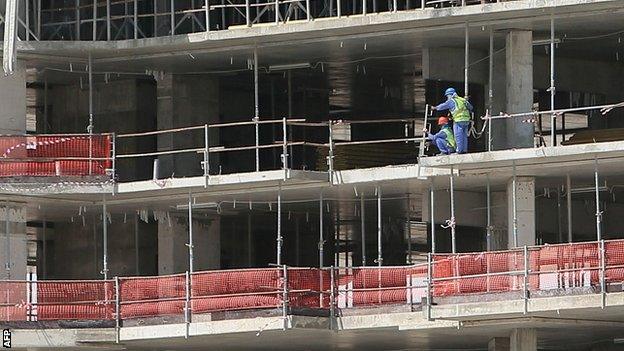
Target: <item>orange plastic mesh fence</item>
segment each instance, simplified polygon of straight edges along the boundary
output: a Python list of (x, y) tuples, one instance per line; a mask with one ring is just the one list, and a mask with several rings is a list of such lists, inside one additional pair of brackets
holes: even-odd
[(449, 254), (438, 254), (433, 256), (432, 267), (432, 275), (433, 279), (432, 290), (433, 296), (446, 296), (493, 292), (503, 292), (519, 290), (523, 289), (523, 281), (518, 272), (524, 270), (524, 256), (522, 250), (511, 250), (513, 251), (495, 252), (465, 253), (453, 255)]
[[(86, 135), (1, 136), (0, 137), (0, 177), (27, 176), (71, 176), (106, 175), (106, 169), (111, 168), (111, 135), (94, 134), (90, 136)], [(88, 158), (99, 158), (90, 162)], [(69, 160), (63, 158), (77, 158)]]
[(160, 316), (183, 314), (184, 310), (186, 290), (186, 276), (183, 274), (178, 275), (155, 277), (145, 277), (119, 278), (120, 302), (120, 314), (121, 318), (130, 318)]
[(330, 301), (331, 277), (330, 271), (322, 270), (315, 268), (289, 268), (287, 277), (289, 293), (289, 303), (291, 307), (306, 308), (328, 308)]
[(531, 265), (531, 269), (529, 273), (529, 290), (548, 290), (568, 288), (589, 287), (599, 285), (601, 264), (599, 243), (577, 243), (569, 244), (549, 245), (529, 250), (529, 254)]
[(115, 289), (113, 281), (64, 281), (60, 282), (52, 281), (39, 281), (33, 284), (37, 292), (37, 320), (106, 320), (113, 319), (114, 315), (115, 297)]
[(28, 312), (29, 314), (27, 283), (25, 282), (19, 282), (5, 281), (0, 283), (0, 299), (1, 303), (0, 314), (0, 321), (24, 321), (28, 320)]
[(275, 308), (282, 305), (282, 296), (283, 286), (281, 269), (270, 268), (268, 269), (255, 269), (201, 272), (192, 274), (191, 279), (191, 308), (193, 313), (202, 313), (216, 311), (269, 308)]
[(608, 283), (624, 283), (624, 240), (618, 240), (614, 241), (605, 241), (605, 261), (606, 265), (605, 274), (605, 281)]
[(359, 306), (399, 303), (420, 303), (421, 299), (426, 296), (427, 265), (421, 266), (387, 267), (376, 268), (370, 267), (343, 269), (338, 269), (337, 289), (338, 293), (337, 300), (338, 307), (345, 308)]

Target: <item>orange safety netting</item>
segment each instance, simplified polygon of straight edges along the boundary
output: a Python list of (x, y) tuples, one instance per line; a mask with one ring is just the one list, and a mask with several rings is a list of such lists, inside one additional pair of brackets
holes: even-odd
[(4, 281), (6, 282), (0, 282), (0, 321), (24, 321), (28, 320), (29, 308), (28, 303), (28, 293), (27, 282)]
[[(111, 135), (94, 134), (90, 136), (86, 135), (48, 136), (0, 136), (0, 177), (27, 176), (71, 176), (106, 175), (106, 169), (111, 167)], [(89, 157), (99, 159), (89, 161)]]
[(113, 281), (69, 281), (57, 282), (39, 281), (31, 284), (36, 291), (37, 298), (36, 302), (37, 320), (106, 320), (113, 319), (114, 315), (115, 297), (115, 285)]
[(426, 296), (426, 284), (427, 270), (426, 266), (387, 267), (370, 267), (343, 269), (338, 270), (338, 306), (343, 308), (356, 306), (375, 305), (390, 303), (419, 303), (422, 297)]
[(129, 318), (159, 316), (176, 315), (184, 313), (186, 290), (186, 276), (182, 274), (169, 276), (121, 278), (119, 280), (120, 302), (120, 314), (121, 318)]
[(282, 296), (283, 286), (281, 269), (271, 268), (267, 269), (253, 269), (222, 271), (211, 271), (191, 274), (191, 308), (193, 313), (201, 313), (217, 311), (250, 309), (267, 308), (274, 308), (282, 305)]
[(287, 274), (289, 303), (291, 307), (308, 308), (328, 308), (330, 301), (331, 277), (330, 271), (313, 268), (289, 268)]

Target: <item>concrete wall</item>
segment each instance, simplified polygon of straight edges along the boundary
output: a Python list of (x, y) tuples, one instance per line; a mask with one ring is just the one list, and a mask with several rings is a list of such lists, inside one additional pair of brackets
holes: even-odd
[[(149, 131), (155, 130), (156, 124), (156, 99), (154, 82), (150, 80), (136, 79), (128, 79), (106, 83), (102, 82), (94, 84), (94, 131), (122, 133)], [(48, 133), (85, 133), (89, 122), (89, 93), (86, 84), (81, 88), (79, 84), (67, 85), (50, 85), (48, 102), (50, 107), (48, 120), (50, 125), (48, 129)], [(151, 178), (152, 160), (148, 158), (120, 160), (117, 165), (117, 172), (119, 180), (128, 180), (147, 179)], [(119, 139), (117, 143), (117, 154), (154, 151), (155, 145), (155, 137), (142, 137), (141, 138)], [(37, 130), (43, 131), (42, 119), (38, 124)]]
[[(59, 222), (55, 223), (53, 252), (48, 252), (48, 265), (54, 265), (47, 271), (55, 273), (47, 275), (49, 279), (98, 279), (102, 278), (101, 272), (103, 268), (102, 257), (103, 253), (102, 230), (102, 223), (99, 215), (87, 214), (84, 224), (81, 217), (75, 217), (73, 222)], [(108, 224), (108, 252), (109, 276), (130, 276), (137, 275), (136, 264), (135, 225), (138, 225), (138, 233), (139, 275), (157, 275), (157, 227), (154, 222), (146, 223), (140, 220), (135, 223), (134, 215), (128, 215), (124, 224), (123, 215), (113, 215), (112, 222)]]
[[(158, 226), (158, 275), (180, 273), (189, 270), (188, 241), (188, 219), (184, 217), (175, 217), (168, 221), (159, 221)], [(213, 269), (219, 269), (221, 265), (220, 224), (219, 218), (200, 218), (195, 217), (193, 221), (194, 261), (194, 271)]]
[[(480, 192), (456, 191), (454, 192), (455, 202), (455, 215), (457, 225), (475, 227), (480, 227), (485, 228), (487, 223), (486, 218), (487, 214), (486, 209), (486, 194)], [(449, 191), (435, 191), (434, 196), (435, 208), (434, 215), (436, 224), (444, 224), (446, 220), (450, 219), (450, 195)], [(430, 220), (430, 204), (429, 197), (423, 196), (423, 219)]]
[[(219, 82), (217, 78), (197, 75), (180, 75), (166, 74), (157, 81), (157, 123), (156, 127), (160, 130), (216, 123), (220, 121), (219, 108)], [(186, 153), (173, 156), (169, 155), (159, 157), (159, 178), (175, 176), (190, 176), (203, 174), (201, 163), (203, 155), (195, 153)], [(158, 136), (158, 150), (164, 151), (203, 147), (205, 143), (203, 130), (178, 133), (163, 134)], [(210, 135), (211, 145), (219, 145), (219, 131), (212, 129)], [(219, 157), (213, 153), (212, 158)]]
[(8, 237), (6, 232), (7, 216), (7, 208), (4, 206), (0, 207), (0, 278), (11, 280), (22, 280), (26, 278), (27, 268), (27, 245), (26, 222), (26, 208), (22, 204), (10, 203), (6, 203), (8, 206)]

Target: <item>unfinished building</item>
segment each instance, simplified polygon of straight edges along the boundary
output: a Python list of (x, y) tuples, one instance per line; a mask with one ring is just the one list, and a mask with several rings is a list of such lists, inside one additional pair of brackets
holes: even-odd
[[(3, 74), (0, 78), (0, 250), (0, 320), (10, 346), (17, 349), (192, 350), (620, 350), (624, 340), (624, 175), (624, 2), (617, 0), (6, 0), (0, 1)], [(422, 130), (438, 131), (437, 120), (447, 112), (434, 110), (451, 86), (474, 105), (467, 154), (441, 155)]]

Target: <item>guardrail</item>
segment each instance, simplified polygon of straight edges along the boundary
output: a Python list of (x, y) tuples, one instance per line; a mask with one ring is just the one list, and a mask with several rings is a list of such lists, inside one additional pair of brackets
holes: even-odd
[(30, 0), (26, 2), (25, 12), (31, 15), (20, 15), (18, 23), (22, 40), (118, 40), (135, 39), (228, 29), (237, 26), (252, 26), (260, 24), (273, 23), (278, 24), (293, 21), (311, 21), (318, 18), (338, 18), (350, 16), (415, 10), (429, 8), (464, 6), (498, 2), (498, 0), (393, 0), (389, 1), (363, 0), (352, 1), (340, 0), (315, 1), (309, 0), (269, 0), (255, 1), (245, 0), (229, 1), (209, 0), (190, 2), (171, 1), (162, 8), (157, 7), (153, 0), (118, 1), (114, 0), (77, 2), (71, 5), (53, 7), (40, 0)]
[[(443, 299), (449, 297), (510, 292), (520, 292), (524, 302), (524, 311), (528, 312), (528, 300), (540, 297), (540, 293), (550, 296), (555, 290), (566, 291), (572, 289), (581, 294), (601, 294), (603, 307), (611, 284), (622, 284), (624, 280), (624, 240), (615, 240), (525, 247), (503, 251), (450, 254), (430, 254), (427, 264), (392, 267), (343, 267), (307, 268), (280, 266), (265, 268), (197, 272), (153, 277), (118, 277), (113, 280), (69, 281), (0, 281), (0, 321), (97, 320), (114, 322), (117, 329), (122, 328), (124, 320), (169, 316), (176, 316), (188, 324), (192, 323), (193, 315), (223, 311), (238, 311), (264, 309), (279, 310), (284, 318), (302, 309), (320, 309), (328, 311), (331, 318), (338, 316), (341, 309), (394, 305), (419, 306), (430, 316), (433, 302), (444, 303)], [(518, 296), (514, 295), (501, 298), (517, 300)]]

